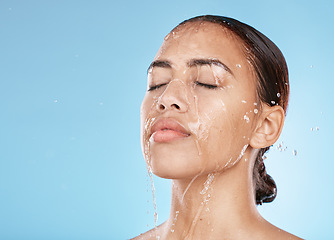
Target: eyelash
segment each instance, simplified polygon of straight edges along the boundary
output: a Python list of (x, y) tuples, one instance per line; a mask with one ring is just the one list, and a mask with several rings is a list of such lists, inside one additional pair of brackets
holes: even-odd
[(219, 86), (215, 85), (207, 84), (196, 81), (195, 83), (196, 85), (204, 87), (210, 89), (215, 89)]
[[(201, 86), (209, 89), (215, 89), (219, 86), (208, 84), (207, 84), (196, 81), (195, 83), (197, 86)], [(166, 85), (168, 83), (164, 83), (162, 84), (161, 84), (149, 87), (148, 91), (152, 91), (157, 89), (161, 87)]]
[(149, 87), (148, 91), (152, 91), (157, 89), (167, 84), (168, 83), (165, 83), (161, 84)]

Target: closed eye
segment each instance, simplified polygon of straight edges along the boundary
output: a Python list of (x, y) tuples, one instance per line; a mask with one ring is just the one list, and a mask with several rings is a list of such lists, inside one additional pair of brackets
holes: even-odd
[(215, 85), (207, 84), (196, 81), (195, 83), (196, 85), (204, 87), (210, 89), (214, 89), (218, 87), (219, 86)]
[(148, 90), (146, 91), (152, 91), (157, 89), (163, 86), (167, 85), (167, 83), (162, 83), (164, 84), (153, 85), (155, 86), (150, 86)]

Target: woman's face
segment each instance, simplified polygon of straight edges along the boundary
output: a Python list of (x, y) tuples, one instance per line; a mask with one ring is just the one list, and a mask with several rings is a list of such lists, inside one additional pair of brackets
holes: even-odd
[(141, 122), (142, 146), (145, 158), (149, 167), (157, 176), (174, 179), (191, 178), (199, 174), (205, 174), (216, 171), (222, 171), (231, 166), (240, 159), (241, 154), (248, 144), (254, 128), (258, 109), (256, 94), (256, 85), (252, 69), (246, 58), (240, 41), (234, 35), (217, 24), (209, 23), (187, 23), (167, 36), (150, 67), (148, 71), (148, 88), (141, 107)]

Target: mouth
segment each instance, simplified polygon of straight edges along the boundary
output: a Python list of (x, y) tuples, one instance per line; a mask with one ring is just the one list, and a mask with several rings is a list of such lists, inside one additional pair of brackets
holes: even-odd
[(161, 143), (165, 143), (170, 142), (188, 137), (190, 134), (180, 123), (175, 120), (171, 118), (167, 118), (165, 119), (160, 119), (156, 122), (153, 125), (151, 129), (151, 134), (150, 139), (154, 139), (154, 142)]

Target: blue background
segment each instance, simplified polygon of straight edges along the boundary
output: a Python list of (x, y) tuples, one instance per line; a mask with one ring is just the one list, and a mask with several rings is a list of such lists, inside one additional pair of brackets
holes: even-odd
[[(275, 202), (258, 207), (262, 214), (272, 223), (288, 231), (307, 239), (329, 239), (334, 236), (333, 182), (334, 183), (332, 150), (334, 107), (333, 109), (334, 29), (333, 3), (324, 0), (312, 1), (241, 1), (210, 0), (166, 1), (64, 1), (30, 1), (0, 0), (0, 166), (0, 239), (127, 239), (154, 227), (152, 197), (149, 180), (140, 147), (140, 105), (146, 89), (146, 70), (167, 33), (180, 22), (195, 15), (210, 14), (230, 16), (247, 23), (261, 31), (276, 43), (285, 55), (290, 70), (291, 98), (285, 127), (280, 139), (267, 156), (266, 167), (278, 184), (278, 196)], [(169, 212), (170, 184), (168, 180), (155, 179), (159, 224), (167, 219)], [(276, 148), (283, 141), (283, 151)]]

